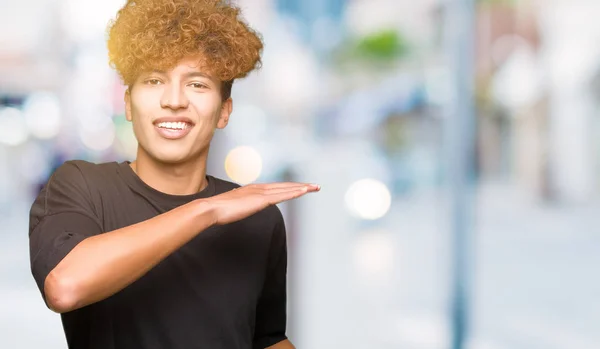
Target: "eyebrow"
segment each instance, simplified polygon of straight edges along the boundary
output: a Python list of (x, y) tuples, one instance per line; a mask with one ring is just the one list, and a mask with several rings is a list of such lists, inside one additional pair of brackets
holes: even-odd
[(207, 74), (200, 72), (194, 71), (196, 72), (190, 72), (183, 75), (188, 78), (195, 77), (201, 77), (209, 79), (211, 79), (211, 77)]
[[(197, 71), (193, 71), (191, 72), (186, 73), (183, 75), (187, 78), (196, 77), (201, 77), (209, 79), (211, 79), (211, 76), (205, 73)], [(154, 70), (150, 72), (163, 75), (167, 75), (167, 72), (160, 70)]]

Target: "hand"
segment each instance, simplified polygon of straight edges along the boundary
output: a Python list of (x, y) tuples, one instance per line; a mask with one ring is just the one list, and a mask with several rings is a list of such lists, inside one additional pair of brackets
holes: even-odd
[(261, 184), (254, 184), (243, 186), (227, 192), (205, 199), (209, 206), (214, 218), (215, 225), (222, 225), (238, 221), (254, 214), (264, 209), (269, 206), (300, 197), (310, 192), (315, 192), (320, 190), (320, 186), (315, 184), (311, 184), (291, 182), (279, 182), (281, 183)]

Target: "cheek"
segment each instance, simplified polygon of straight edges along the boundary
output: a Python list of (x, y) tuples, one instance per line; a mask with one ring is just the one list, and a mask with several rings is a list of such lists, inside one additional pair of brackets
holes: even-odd
[(136, 103), (132, 105), (131, 112), (132, 121), (131, 121), (134, 134), (139, 141), (143, 141), (149, 135), (152, 130), (154, 126), (150, 122), (151, 118), (153, 114), (151, 110), (145, 106), (145, 109), (143, 104)]
[(213, 120), (217, 115), (217, 118), (220, 114), (221, 105), (220, 96), (216, 96), (212, 94), (201, 94), (190, 98), (190, 106), (198, 116), (201, 119), (209, 120)]
[(147, 121), (152, 119), (152, 117), (156, 112), (157, 107), (153, 104), (158, 104), (158, 109), (160, 112), (160, 106), (159, 102), (156, 102), (155, 99), (148, 95), (148, 92), (143, 94), (132, 95), (131, 112), (132, 122), (138, 126), (146, 127), (144, 125)]
[(145, 135), (147, 132), (144, 131), (143, 122), (139, 122), (141, 121), (134, 115), (133, 117), (132, 124), (132, 129), (135, 136), (138, 141), (138, 142), (142, 141), (146, 138)]

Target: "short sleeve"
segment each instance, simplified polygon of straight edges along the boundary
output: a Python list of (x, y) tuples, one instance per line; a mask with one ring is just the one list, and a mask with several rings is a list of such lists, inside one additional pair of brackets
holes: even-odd
[(91, 200), (91, 196), (83, 174), (75, 162), (67, 161), (57, 169), (43, 188), (32, 205), (30, 212), (29, 233), (30, 260), (32, 273), (45, 301), (44, 285), (46, 277), (75, 246), (86, 238), (101, 233), (101, 225)]
[(271, 241), (267, 274), (261, 295), (258, 302), (256, 313), (256, 321), (253, 348), (255, 349), (268, 347), (286, 339), (286, 292), (287, 258), (286, 231), (283, 217), (277, 224), (274, 232)]

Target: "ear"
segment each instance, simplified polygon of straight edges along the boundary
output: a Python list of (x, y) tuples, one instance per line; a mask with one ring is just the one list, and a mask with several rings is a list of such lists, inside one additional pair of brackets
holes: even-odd
[(125, 92), (124, 98), (125, 106), (125, 113), (126, 119), (130, 122), (132, 121), (131, 106), (131, 102), (130, 87), (128, 87)]
[(232, 112), (232, 98), (228, 98), (227, 100), (222, 103), (220, 114), (217, 124), (217, 128), (222, 129), (226, 127), (228, 123), (230, 116)]

